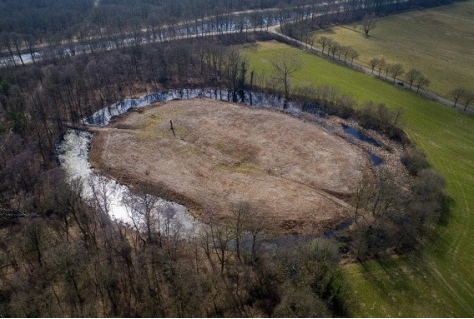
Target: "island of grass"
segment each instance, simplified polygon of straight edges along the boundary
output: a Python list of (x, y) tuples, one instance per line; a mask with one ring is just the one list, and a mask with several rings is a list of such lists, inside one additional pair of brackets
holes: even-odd
[(279, 231), (295, 233), (315, 232), (333, 226), (350, 217), (350, 207), (346, 200), (363, 179), (373, 179), (370, 162), (364, 151), (322, 128), (275, 110), (257, 109), (241, 105), (206, 99), (195, 99), (155, 104), (138, 112), (129, 112), (95, 134), (91, 147), (91, 162), (96, 169), (138, 190), (144, 190), (186, 205), (192, 214), (207, 223), (212, 216), (220, 219), (230, 215), (232, 204), (249, 203), (253, 210), (268, 219), (269, 227)]

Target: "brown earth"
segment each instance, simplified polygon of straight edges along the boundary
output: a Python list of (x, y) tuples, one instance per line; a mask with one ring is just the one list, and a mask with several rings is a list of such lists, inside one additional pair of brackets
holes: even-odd
[[(155, 194), (187, 206), (194, 215), (205, 222), (209, 220), (208, 212), (212, 210), (222, 217), (230, 215), (230, 205), (245, 201), (268, 219), (270, 225), (287, 232), (313, 232), (334, 225), (349, 216), (350, 206), (342, 199), (347, 198), (364, 177), (372, 178), (370, 163), (364, 151), (322, 128), (274, 110), (255, 109), (240, 105), (205, 99), (193, 99), (156, 104), (139, 111), (126, 113), (105, 128), (96, 130), (91, 147), (91, 162), (94, 168), (136, 189), (147, 189)], [(172, 119), (175, 135), (169, 128)]]

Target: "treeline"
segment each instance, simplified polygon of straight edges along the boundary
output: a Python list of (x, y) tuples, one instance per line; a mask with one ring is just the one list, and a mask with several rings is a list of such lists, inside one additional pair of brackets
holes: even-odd
[[(328, 317), (334, 315), (346, 315), (336, 248), (325, 240), (300, 241), (291, 248), (278, 250), (270, 255), (261, 248), (260, 243), (266, 231), (264, 220), (255, 218), (255, 213), (249, 205), (241, 202), (233, 206), (233, 217), (225, 223), (213, 224), (193, 237), (178, 232), (172, 233), (160, 232), (155, 225), (142, 232), (113, 221), (92, 202), (86, 203), (70, 185), (63, 184), (62, 170), (54, 169), (44, 176), (42, 195), (36, 211), (47, 213), (49, 218), (29, 217), (1, 229), (0, 266), (0, 312), (2, 316), (15, 317), (271, 317)], [(137, 213), (156, 221), (149, 209), (155, 205), (146, 194), (141, 198), (149, 204)], [(254, 244), (251, 249), (235, 248), (250, 233)]]
[[(149, 37), (150, 33), (160, 39), (182, 29), (187, 33), (199, 34), (227, 29), (232, 25), (240, 24), (239, 28), (248, 28), (251, 19), (254, 26), (266, 27), (278, 19), (287, 18), (294, 7), (317, 6), (324, 1), (287, 1), (283, 3), (275, 0), (207, 0), (203, 1), (189, 0), (181, 1), (163, 0), (159, 1), (137, 0), (82, 0), (78, 1), (72, 0), (13, 1), (5, 0), (0, 3), (0, 50), (3, 55), (16, 56), (21, 64), (21, 53), (33, 53), (40, 45), (45, 44), (53, 47), (70, 43), (86, 45), (96, 45), (96, 41), (112, 41), (117, 43), (131, 37)], [(234, 11), (257, 10), (238, 17), (232, 14)], [(145, 28), (149, 33), (142, 33)], [(277, 7), (281, 10), (270, 10)]]
[(418, 1), (387, 0), (381, 1), (363, 0), (353, 1), (321, 1), (291, 0), (283, 2), (274, 0), (213, 0), (199, 1), (193, 0), (179, 1), (165, 0), (157, 1), (137, 0), (133, 1), (109, 0), (83, 0), (79, 1), (63, 0), (59, 1), (44, 0), (40, 1), (25, 1), (20, 4), (16, 1), (3, 1), (0, 6), (0, 53), (8, 59), (2, 63), (11, 64), (24, 64), (25, 60), (34, 62), (50, 55), (73, 55), (77, 53), (116, 48), (146, 42), (164, 41), (178, 36), (187, 36), (230, 31), (247, 31), (258, 28), (263, 30), (276, 23), (285, 24), (283, 30), (286, 34), (304, 41), (310, 31), (331, 23), (340, 23), (358, 20), (368, 13), (385, 14), (413, 8), (426, 7), (445, 4), (444, 0)]

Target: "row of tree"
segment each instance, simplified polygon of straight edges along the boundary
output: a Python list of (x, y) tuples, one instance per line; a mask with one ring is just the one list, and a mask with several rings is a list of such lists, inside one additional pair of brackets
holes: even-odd
[(396, 83), (397, 78), (405, 74), (405, 78), (406, 81), (409, 85), (410, 90), (414, 84), (417, 88), (417, 92), (421, 88), (429, 86), (430, 80), (425, 76), (418, 70), (413, 68), (409, 70), (406, 74), (404, 69), (402, 65), (398, 63), (389, 63), (383, 58), (374, 58), (369, 61), (370, 66), (372, 74), (374, 73), (374, 70), (378, 70), (378, 76), (380, 77), (383, 72), (386, 79), (389, 75), (393, 78), (393, 83)]
[(464, 106), (464, 110), (465, 112), (467, 108), (474, 100), (474, 93), (473, 91), (463, 87), (459, 87), (451, 91), (450, 94), (454, 101), (453, 107), (457, 106), (458, 102), (461, 102)]
[(341, 55), (346, 63), (349, 58), (352, 64), (354, 59), (359, 58), (359, 53), (354, 49), (350, 46), (346, 46), (342, 45), (335, 41), (331, 38), (324, 36), (322, 36), (316, 39), (316, 43), (320, 44), (322, 48), (322, 54), (327, 47), (327, 53), (328, 57), (331, 53), (333, 60), (337, 54), (338, 60), (341, 60)]
[[(376, 27), (377, 16), (374, 12), (367, 14), (362, 18), (360, 11), (358, 15), (351, 11), (345, 11), (330, 14), (326, 16), (314, 18), (310, 20), (306, 17), (295, 22), (283, 24), (281, 29), (284, 34), (288, 36), (299, 40), (307, 44), (312, 46), (316, 43), (320, 45), (322, 54), (326, 51), (329, 58), (330, 54), (334, 60), (337, 57), (340, 61), (342, 56), (345, 63), (350, 59), (352, 65), (354, 59), (359, 58), (359, 53), (351, 47), (342, 45), (327, 36), (321, 36), (315, 39), (312, 33), (315, 29), (322, 28), (329, 23), (347, 23), (361, 18), (362, 27), (366, 35)], [(380, 78), (383, 74), (385, 78), (391, 77), (395, 84), (399, 78), (404, 75), (404, 80), (409, 84), (409, 88), (416, 87), (416, 92), (430, 85), (430, 79), (425, 76), (420, 70), (413, 68), (406, 72), (400, 63), (390, 63), (386, 61), (384, 57), (379, 58), (377, 57), (369, 60), (369, 66), (373, 75), (376, 69)], [(449, 96), (453, 98), (455, 108), (460, 101), (464, 106), (464, 112), (474, 100), (474, 92), (468, 88), (458, 87), (450, 92)]]

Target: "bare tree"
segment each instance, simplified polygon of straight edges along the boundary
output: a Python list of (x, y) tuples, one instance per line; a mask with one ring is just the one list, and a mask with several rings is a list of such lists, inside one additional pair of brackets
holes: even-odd
[(212, 242), (212, 246), (215, 253), (219, 261), (221, 274), (223, 274), (230, 254), (229, 247), (230, 249), (230, 243), (235, 239), (234, 232), (232, 228), (226, 225), (218, 225), (214, 223), (211, 223), (210, 231)]
[(374, 58), (369, 61), (369, 64), (371, 68), (371, 73), (373, 74), (375, 68), (379, 65), (380, 61), (380, 59), (376, 58)]
[(380, 78), (381, 72), (385, 68), (387, 64), (384, 58), (382, 57), (383, 58), (379, 59), (377, 66), (378, 71), (378, 75)]
[[(146, 189), (142, 194), (135, 196), (131, 194), (128, 194), (123, 197), (122, 201), (128, 212), (137, 231), (137, 236), (144, 242), (151, 243), (155, 243), (155, 234), (158, 233), (158, 237), (161, 237), (159, 227), (160, 227), (159, 208), (159, 199), (153, 195), (147, 194)], [(145, 240), (141, 237), (142, 232), (146, 234), (147, 239)], [(161, 245), (161, 240), (159, 244)]]
[(410, 86), (410, 90), (411, 89), (413, 84), (418, 78), (422, 76), (421, 72), (413, 68), (412, 67), (405, 75), (405, 77)]
[(420, 88), (425, 87), (430, 85), (430, 80), (424, 76), (422, 74), (421, 76), (417, 78), (415, 83), (417, 87), (417, 92), (418, 92)]
[(275, 57), (271, 60), (272, 67), (273, 66), (277, 73), (278, 80), (283, 83), (284, 93), (285, 99), (289, 99), (290, 84), (289, 77), (294, 73), (302, 69), (302, 64), (300, 60), (293, 56), (284, 55), (280, 55)]
[(358, 58), (359, 56), (359, 54), (355, 49), (351, 48), (349, 50), (349, 56), (351, 60), (351, 65), (353, 64), (353, 60)]
[[(322, 53), (324, 53), (324, 51), (325, 47), (329, 46), (333, 41), (332, 39), (325, 36), (320, 36), (316, 41), (316, 43), (320, 44), (322, 47)], [(329, 55), (329, 52), (328, 53)]]
[(454, 103), (453, 107), (457, 107), (456, 106), (458, 102), (465, 93), (467, 89), (459, 87), (450, 92), (450, 96), (453, 97), (454, 101)]
[(338, 42), (334, 41), (329, 45), (328, 50), (328, 56), (330, 52), (331, 53), (334, 60), (335, 54), (339, 52), (341, 48), (341, 46)]
[(239, 203), (232, 205), (231, 209), (233, 217), (233, 221), (235, 234), (236, 252), (238, 260), (241, 260), (241, 244), (244, 224), (249, 217), (251, 210), (249, 203), (245, 202), (239, 202)]
[(393, 64), (389, 63), (386, 63), (384, 67), (384, 72), (385, 78), (388, 78), (388, 76), (392, 68)]
[(389, 72), (391, 75), (395, 84), (397, 77), (401, 76), (404, 72), (403, 67), (402, 65), (397, 63), (398, 64), (392, 64), (390, 67)]
[(369, 33), (369, 32), (375, 28), (376, 26), (377, 20), (374, 13), (370, 15), (366, 15), (363, 20), (362, 23), (362, 28), (367, 38)]
[(465, 90), (463, 97), (462, 95), (462, 99), (464, 106), (464, 112), (470, 104), (474, 99), (474, 92), (473, 92), (470, 90)]

